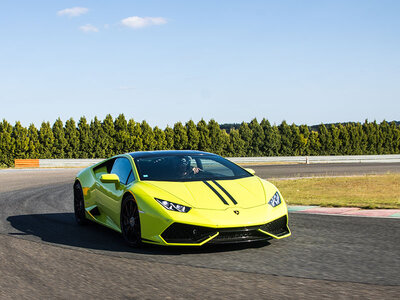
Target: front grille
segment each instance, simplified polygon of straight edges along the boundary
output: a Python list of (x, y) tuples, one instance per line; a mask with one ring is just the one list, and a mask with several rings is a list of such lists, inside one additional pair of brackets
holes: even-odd
[(263, 233), (258, 230), (259, 226), (253, 226), (255, 227), (233, 228), (227, 228), (219, 230), (219, 235), (217, 236), (209, 242), (214, 244), (225, 243), (248, 242), (271, 239), (271, 237)]
[(260, 226), (260, 229), (276, 236), (281, 236), (285, 235), (289, 233), (289, 230), (287, 224), (287, 217), (286, 215), (269, 223)]
[(164, 240), (169, 243), (200, 243), (211, 236), (217, 233), (217, 230), (213, 228), (177, 223), (174, 223), (166, 229), (161, 235)]
[(228, 243), (245, 242), (262, 240), (271, 239), (272, 237), (261, 232), (257, 229), (260, 229), (275, 236), (282, 236), (288, 234), (289, 230), (287, 226), (287, 215), (268, 223), (262, 225), (246, 227), (222, 228), (214, 228), (178, 223), (174, 223), (167, 228), (161, 235), (164, 240), (168, 243), (178, 243), (197, 244), (202, 242), (217, 233), (220, 233), (215, 237), (208, 243)]

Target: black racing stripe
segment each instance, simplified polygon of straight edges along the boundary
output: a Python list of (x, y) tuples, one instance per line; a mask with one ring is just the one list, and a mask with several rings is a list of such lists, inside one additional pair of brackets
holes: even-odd
[(230, 195), (228, 191), (226, 191), (226, 189), (222, 187), (219, 183), (214, 180), (211, 181), (220, 188), (230, 199), (233, 203), (234, 204), (236, 205), (237, 203), (237, 201)]
[(219, 197), (224, 204), (229, 205), (225, 199), (223, 198), (221, 194), (219, 194), (217, 190), (207, 182), (205, 181), (202, 182), (204, 183)]

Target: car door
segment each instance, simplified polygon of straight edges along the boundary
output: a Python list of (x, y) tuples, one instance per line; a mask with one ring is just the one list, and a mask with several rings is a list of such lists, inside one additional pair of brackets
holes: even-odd
[(122, 197), (128, 185), (134, 180), (134, 176), (131, 163), (128, 158), (124, 157), (118, 157), (115, 161), (111, 170), (110, 174), (117, 174), (121, 182), (117, 183), (101, 183), (98, 189), (99, 193), (98, 194), (97, 201), (101, 210), (110, 218), (106, 222), (112, 221), (114, 224), (119, 226), (120, 210), (121, 205)]

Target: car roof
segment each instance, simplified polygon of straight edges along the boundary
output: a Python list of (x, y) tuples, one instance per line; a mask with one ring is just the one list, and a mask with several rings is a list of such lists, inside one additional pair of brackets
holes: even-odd
[(155, 151), (142, 151), (127, 153), (134, 158), (154, 157), (159, 156), (163, 156), (184, 155), (217, 155), (215, 154), (201, 151), (193, 150), (159, 150)]

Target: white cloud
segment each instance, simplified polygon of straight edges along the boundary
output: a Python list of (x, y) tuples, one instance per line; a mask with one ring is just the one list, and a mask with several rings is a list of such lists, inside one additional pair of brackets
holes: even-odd
[(162, 25), (167, 23), (167, 19), (160, 17), (144, 17), (132, 16), (121, 20), (121, 24), (128, 27), (136, 29), (143, 28), (148, 26), (157, 25)]
[(80, 26), (79, 29), (84, 32), (87, 33), (94, 32), (98, 32), (99, 30), (98, 28), (90, 24), (85, 24), (87, 25)]
[(76, 17), (87, 13), (88, 11), (88, 9), (83, 7), (74, 7), (72, 8), (68, 8), (61, 10), (57, 12), (57, 15), (62, 16)]

